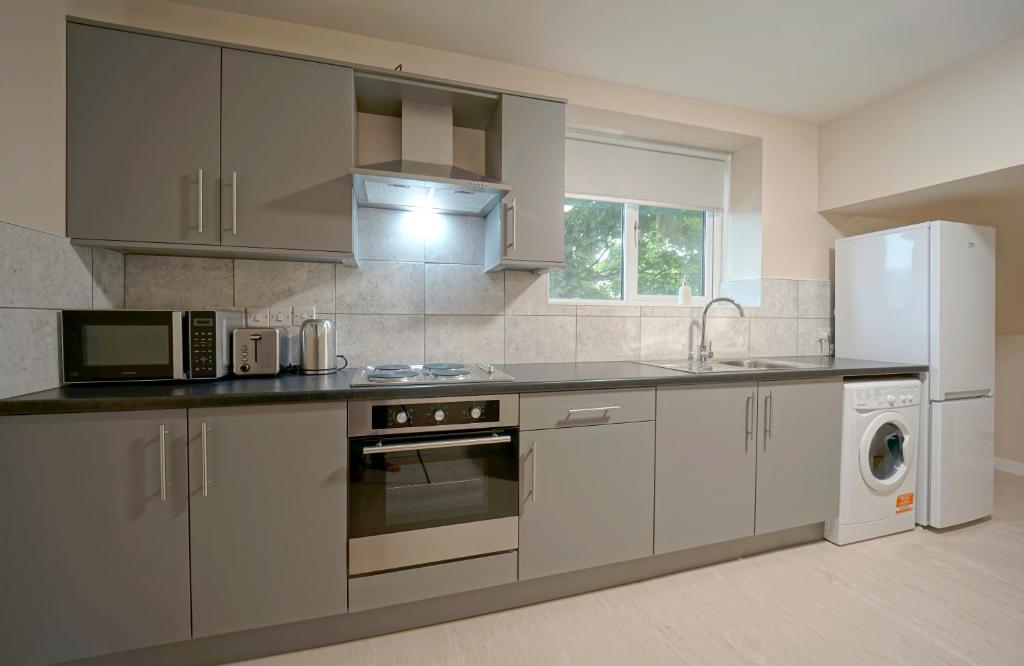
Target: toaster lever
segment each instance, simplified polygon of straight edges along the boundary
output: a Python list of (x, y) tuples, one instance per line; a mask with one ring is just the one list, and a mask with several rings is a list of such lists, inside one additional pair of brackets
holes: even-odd
[(254, 360), (254, 364), (259, 365), (259, 343), (263, 336), (257, 332), (249, 336), (249, 338), (253, 343)]

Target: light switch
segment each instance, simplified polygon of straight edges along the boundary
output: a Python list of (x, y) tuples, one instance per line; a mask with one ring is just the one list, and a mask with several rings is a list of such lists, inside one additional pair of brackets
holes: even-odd
[(265, 327), (270, 326), (270, 307), (246, 307), (245, 311), (246, 315), (246, 325), (249, 327)]
[(292, 326), (301, 326), (304, 321), (315, 318), (316, 316), (316, 308), (312, 305), (295, 305), (292, 310)]
[(289, 326), (292, 322), (292, 308), (288, 306), (274, 306), (270, 308), (270, 325), (275, 327), (282, 326)]

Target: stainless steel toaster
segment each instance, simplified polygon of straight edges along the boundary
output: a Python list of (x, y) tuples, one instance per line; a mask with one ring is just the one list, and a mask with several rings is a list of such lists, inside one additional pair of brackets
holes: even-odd
[(288, 363), (288, 342), (287, 329), (279, 328), (240, 328), (233, 331), (233, 373), (239, 376), (260, 376), (277, 375)]

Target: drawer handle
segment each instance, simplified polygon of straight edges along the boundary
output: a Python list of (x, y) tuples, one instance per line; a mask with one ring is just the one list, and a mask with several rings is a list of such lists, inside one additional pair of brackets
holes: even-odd
[(607, 412), (621, 409), (621, 406), (617, 405), (613, 405), (609, 406), (580, 408), (574, 408), (568, 409), (568, 413), (570, 416), (575, 414), (595, 412)]

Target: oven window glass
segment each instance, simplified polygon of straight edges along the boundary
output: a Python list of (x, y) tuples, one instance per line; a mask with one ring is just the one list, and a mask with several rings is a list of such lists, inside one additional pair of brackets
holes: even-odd
[(167, 365), (171, 362), (170, 355), (170, 327), (163, 325), (84, 325), (82, 329), (84, 365), (92, 367), (113, 366), (144, 366)]
[(518, 515), (517, 443), (495, 444), (390, 453), (374, 453), (354, 438), (350, 443), (350, 537), (359, 537), (505, 517)]

